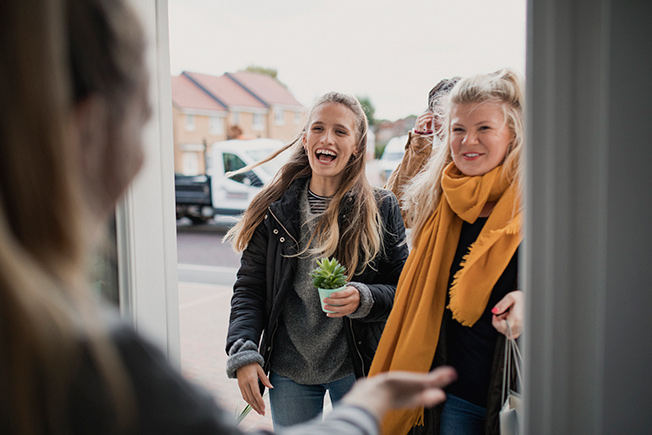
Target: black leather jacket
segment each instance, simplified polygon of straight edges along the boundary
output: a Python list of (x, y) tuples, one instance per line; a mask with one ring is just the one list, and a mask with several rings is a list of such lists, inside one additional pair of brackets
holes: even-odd
[[(308, 179), (301, 179), (294, 182), (279, 200), (270, 205), (263, 221), (256, 229), (242, 257), (231, 302), (231, 310), (226, 349), (227, 353), (239, 338), (259, 343), (259, 351), (265, 359), (265, 372), (269, 371), (270, 356), (273, 351), (273, 338), (285, 297), (292, 291), (298, 261), (296, 256), (300, 231), (300, 196)], [(398, 203), (394, 195), (388, 191), (377, 188), (376, 195), (384, 228), (383, 242), (384, 252), (378, 255), (371, 266), (350, 280), (363, 283), (371, 290), (374, 302), (371, 310), (366, 317), (358, 319), (345, 318), (349, 326), (345, 329), (356, 377), (366, 376), (387, 318), (393, 305), (396, 285), (408, 254), (408, 249), (405, 241), (405, 231)], [(340, 226), (347, 225), (347, 205), (355, 199), (350, 196), (345, 198), (339, 220)]]

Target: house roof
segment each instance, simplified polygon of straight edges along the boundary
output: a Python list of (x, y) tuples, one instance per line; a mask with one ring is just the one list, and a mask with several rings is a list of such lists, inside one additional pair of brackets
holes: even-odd
[(269, 75), (245, 71), (241, 71), (234, 73), (226, 73), (225, 76), (227, 76), (264, 102), (269, 106), (273, 105), (294, 106), (301, 109), (302, 105), (280, 82)]
[(211, 95), (226, 107), (243, 107), (261, 109), (266, 109), (266, 104), (226, 75), (216, 76), (201, 73), (189, 72), (183, 72), (182, 75), (195, 82), (196, 85)]
[(198, 110), (217, 111), (222, 112), (226, 111), (226, 107), (218, 102), (208, 94), (198, 87), (187, 77), (183, 75), (171, 76), (171, 84), (172, 100), (175, 105), (181, 109), (194, 110)]

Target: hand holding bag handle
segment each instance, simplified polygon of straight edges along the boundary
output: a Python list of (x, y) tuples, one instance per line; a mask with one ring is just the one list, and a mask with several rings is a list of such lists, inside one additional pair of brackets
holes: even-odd
[(522, 407), (520, 394), (510, 389), (509, 385), (512, 375), (513, 368), (516, 373), (517, 385), (523, 386), (522, 376), (520, 368), (522, 363), (522, 356), (515, 340), (512, 335), (511, 328), (508, 321), (506, 321), (507, 330), (504, 361), (502, 389), (501, 396), (501, 402), (503, 406), (500, 412), (500, 429), (501, 435), (515, 435), (519, 434), (519, 422), (522, 411)]

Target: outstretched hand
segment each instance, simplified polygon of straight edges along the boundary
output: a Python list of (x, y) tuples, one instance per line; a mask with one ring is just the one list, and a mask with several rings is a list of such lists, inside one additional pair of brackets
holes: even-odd
[(419, 407), (431, 407), (444, 401), (446, 396), (442, 389), (457, 378), (455, 370), (450, 367), (440, 367), (428, 373), (418, 373), (399, 371), (393, 371), (380, 374), (357, 382), (352, 390), (341, 400), (345, 403), (355, 405), (366, 409), (381, 419), (387, 411), (395, 409), (407, 409)]

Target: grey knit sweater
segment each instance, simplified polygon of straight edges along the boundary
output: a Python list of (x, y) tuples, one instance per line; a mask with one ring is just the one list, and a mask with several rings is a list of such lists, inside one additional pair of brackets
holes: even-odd
[[(316, 265), (317, 257), (304, 254), (298, 259), (298, 267), (294, 285), (294, 291), (289, 293), (282, 311), (274, 345), (276, 350), (272, 355), (271, 370), (300, 384), (320, 384), (337, 380), (353, 373), (352, 361), (348, 356), (348, 346), (344, 330), (344, 318), (330, 318), (322, 311), (318, 292), (311, 282), (310, 272)], [(308, 203), (307, 192), (301, 198), (301, 211), (302, 221), (300, 245), (301, 252), (305, 249), (311, 235), (314, 231), (316, 215), (312, 214)]]

